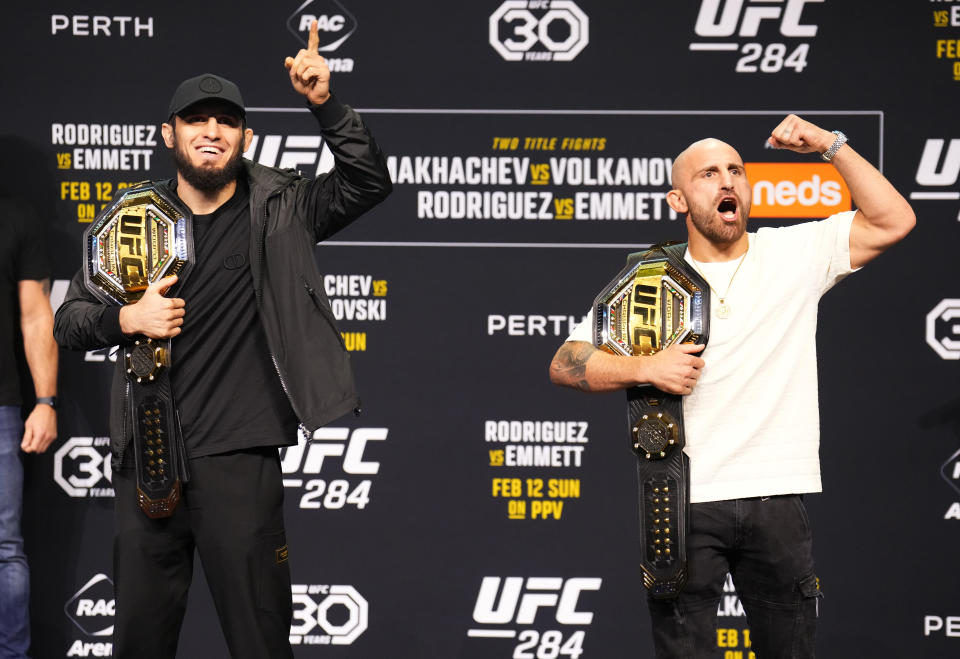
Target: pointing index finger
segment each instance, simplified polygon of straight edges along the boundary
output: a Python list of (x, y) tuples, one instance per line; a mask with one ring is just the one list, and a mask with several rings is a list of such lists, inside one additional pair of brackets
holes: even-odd
[(311, 52), (318, 53), (319, 45), (318, 24), (318, 20), (312, 20), (310, 27), (307, 50)]

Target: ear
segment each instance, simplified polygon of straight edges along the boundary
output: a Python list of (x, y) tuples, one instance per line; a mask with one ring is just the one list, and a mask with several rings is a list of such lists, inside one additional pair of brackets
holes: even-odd
[(173, 148), (173, 135), (174, 129), (172, 125), (164, 122), (161, 126), (161, 131), (162, 135), (165, 145), (169, 148)]
[(670, 207), (679, 214), (684, 214), (688, 212), (688, 205), (682, 192), (678, 189), (673, 189), (667, 193), (667, 202)]
[(248, 128), (244, 130), (243, 148), (243, 152), (248, 151), (254, 134), (252, 129)]

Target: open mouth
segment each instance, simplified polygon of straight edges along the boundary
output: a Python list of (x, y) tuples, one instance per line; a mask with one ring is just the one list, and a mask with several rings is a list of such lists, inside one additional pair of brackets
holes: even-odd
[(203, 153), (216, 155), (220, 155), (220, 150), (214, 147), (210, 146), (203, 146), (198, 149), (201, 153)]
[(724, 197), (719, 204), (717, 208), (718, 211), (725, 220), (732, 220), (736, 219), (737, 213), (737, 203), (734, 197)]

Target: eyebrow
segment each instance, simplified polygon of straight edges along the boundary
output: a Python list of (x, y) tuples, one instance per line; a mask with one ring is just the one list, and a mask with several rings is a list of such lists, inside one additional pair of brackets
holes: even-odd
[[(696, 170), (696, 173), (700, 173), (708, 171), (719, 170), (721, 166), (713, 164), (712, 165), (706, 166)], [(728, 168), (735, 167), (739, 169), (744, 169), (745, 167), (743, 163), (730, 162), (725, 166)]]

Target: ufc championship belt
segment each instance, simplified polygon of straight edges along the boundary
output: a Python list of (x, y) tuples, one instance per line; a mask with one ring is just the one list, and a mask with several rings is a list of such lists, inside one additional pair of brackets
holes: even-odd
[[(630, 445), (637, 457), (641, 537), (641, 565), (644, 575), (644, 585), (654, 599), (668, 599), (678, 596), (686, 581), (686, 538), (689, 522), (689, 460), (682, 450), (685, 444), (681, 396), (661, 391), (652, 386), (636, 386), (627, 390)], [(710, 294), (707, 282), (683, 260), (687, 243), (667, 244), (629, 255), (626, 266), (595, 299), (594, 343), (601, 349), (616, 355), (650, 355), (678, 343), (706, 344), (708, 336)]]
[[(124, 305), (138, 301), (150, 284), (166, 276), (177, 274), (181, 283), (194, 262), (192, 215), (177, 198), (164, 189), (150, 183), (128, 189), (97, 217), (84, 234), (85, 285), (97, 298), (107, 304)], [(126, 418), (132, 418), (138, 505), (149, 518), (170, 517), (181, 496), (181, 485), (189, 480), (184, 445), (170, 382), (171, 341), (139, 337), (123, 350), (128, 396)]]

